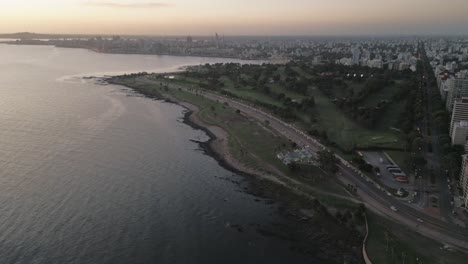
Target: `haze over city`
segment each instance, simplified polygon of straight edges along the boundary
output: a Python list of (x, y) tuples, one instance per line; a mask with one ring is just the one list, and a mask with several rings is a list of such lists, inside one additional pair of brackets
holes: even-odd
[(255, 0), (218, 1), (212, 0), (160, 0), (156, 1), (144, 0), (17, 0), (0, 2), (0, 33), (24, 32), (88, 34), (137, 34), (160, 35), (210, 35), (214, 32), (220, 32), (229, 35), (372, 35), (399, 34), (468, 34), (466, 10), (468, 10), (468, 0), (395, 0), (391, 1), (377, 0), (331, 0), (327, 1), (309, 0)]

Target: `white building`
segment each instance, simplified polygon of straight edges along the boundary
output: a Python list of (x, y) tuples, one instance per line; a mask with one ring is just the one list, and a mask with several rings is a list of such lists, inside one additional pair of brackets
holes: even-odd
[(372, 68), (378, 68), (382, 69), (383, 67), (383, 61), (380, 59), (373, 59), (375, 60), (371, 60), (367, 61), (367, 66), (371, 67)]
[(410, 68), (410, 64), (403, 62), (399, 64), (399, 66), (398, 70), (401, 71), (405, 70)]
[(460, 121), (454, 124), (453, 131), (451, 135), (452, 141), (452, 145), (460, 145), (465, 146), (467, 142), (468, 128), (468, 121), (466, 120), (462, 120), (464, 121)]

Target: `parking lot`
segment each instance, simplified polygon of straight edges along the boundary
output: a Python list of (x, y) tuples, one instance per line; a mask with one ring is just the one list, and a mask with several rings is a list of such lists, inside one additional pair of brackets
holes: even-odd
[[(384, 152), (376, 151), (364, 151), (360, 153), (362, 153), (364, 160), (375, 167), (378, 167), (380, 170), (380, 175), (376, 176), (379, 177), (380, 181), (387, 186), (393, 188), (398, 189), (402, 187), (406, 189), (413, 189), (409, 187), (411, 183), (401, 183), (395, 180), (395, 175), (389, 171), (388, 166), (398, 166), (391, 161), (385, 154)], [(401, 170), (395, 167), (395, 168), (391, 169), (395, 172)]]

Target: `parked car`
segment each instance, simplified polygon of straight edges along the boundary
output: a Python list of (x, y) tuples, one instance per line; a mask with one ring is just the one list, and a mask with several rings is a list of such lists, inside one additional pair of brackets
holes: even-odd
[(401, 177), (396, 177), (396, 181), (403, 183), (409, 183), (409, 179), (407, 177), (403, 177), (399, 176)]

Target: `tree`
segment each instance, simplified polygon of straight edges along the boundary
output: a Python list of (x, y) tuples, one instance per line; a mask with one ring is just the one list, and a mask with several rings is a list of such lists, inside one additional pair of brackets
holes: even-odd
[(374, 167), (370, 164), (366, 163), (359, 165), (359, 169), (366, 172), (372, 172), (373, 168)]
[(322, 151), (318, 152), (318, 161), (320, 168), (328, 172), (335, 173), (339, 170), (338, 164), (340, 160), (336, 157), (334, 153), (326, 150)]
[(423, 138), (419, 137), (417, 137), (413, 140), (412, 145), (413, 152), (414, 151), (419, 151), (423, 148), (424, 144), (424, 142)]
[(293, 172), (296, 172), (300, 170), (300, 168), (299, 164), (295, 162), (292, 162), (287, 165), (289, 169)]
[(418, 166), (422, 166), (421, 167), (426, 165), (427, 164), (427, 160), (425, 159), (423, 154), (419, 153), (416, 153), (413, 158), (413, 162)]

